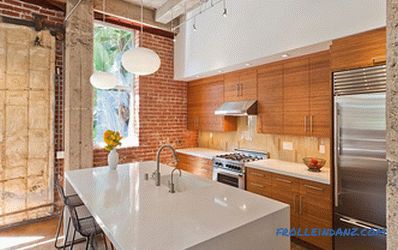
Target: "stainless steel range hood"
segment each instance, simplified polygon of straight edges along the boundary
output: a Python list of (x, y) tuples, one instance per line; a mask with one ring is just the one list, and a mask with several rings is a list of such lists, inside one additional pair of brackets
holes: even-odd
[(257, 101), (255, 100), (247, 100), (249, 101), (228, 102), (223, 103), (220, 107), (215, 110), (215, 115), (230, 116), (240, 116), (257, 115)]

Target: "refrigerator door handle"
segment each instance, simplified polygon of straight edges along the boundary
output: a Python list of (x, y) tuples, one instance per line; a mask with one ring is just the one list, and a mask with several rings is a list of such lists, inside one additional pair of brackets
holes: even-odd
[(334, 130), (335, 135), (334, 152), (334, 199), (335, 207), (338, 207), (339, 203), (338, 198), (339, 200), (338, 189), (338, 160), (340, 153), (340, 137), (339, 132), (340, 134), (339, 123), (339, 115), (340, 117), (339, 110), (339, 105), (336, 99), (335, 98), (334, 123)]
[(361, 221), (356, 220), (351, 218), (347, 218), (341, 217), (340, 220), (341, 221), (348, 224), (353, 225), (358, 227), (363, 228), (370, 230), (382, 230), (386, 231), (386, 228), (380, 227), (380, 226), (368, 223), (365, 223)]

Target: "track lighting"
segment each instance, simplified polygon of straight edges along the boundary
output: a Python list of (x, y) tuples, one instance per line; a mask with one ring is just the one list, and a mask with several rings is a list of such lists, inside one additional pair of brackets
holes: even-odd
[(227, 11), (226, 4), (226, 0), (223, 0), (223, 15), (222, 13), (223, 17), (227, 17)]
[(197, 31), (196, 21), (196, 17), (194, 18), (193, 29), (195, 31)]

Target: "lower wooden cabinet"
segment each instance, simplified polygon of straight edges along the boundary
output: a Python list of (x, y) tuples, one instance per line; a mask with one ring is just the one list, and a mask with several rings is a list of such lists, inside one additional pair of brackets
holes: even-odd
[[(285, 203), (290, 204), (291, 224), (291, 228), (300, 228), (303, 233), (306, 227), (310, 230), (313, 228), (332, 228), (332, 193), (331, 186), (287, 176), (250, 168), (247, 168), (246, 181), (247, 191), (253, 192)], [(300, 239), (318, 247), (324, 249), (332, 249), (332, 237), (300, 237)]]
[(177, 167), (188, 172), (210, 179), (212, 179), (212, 161), (207, 159), (188, 155), (179, 153), (177, 153), (178, 163), (177, 162)]

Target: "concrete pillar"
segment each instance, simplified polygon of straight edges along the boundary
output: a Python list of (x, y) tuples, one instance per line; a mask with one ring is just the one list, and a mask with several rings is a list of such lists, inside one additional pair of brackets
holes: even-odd
[[(92, 100), (93, 90), (89, 82), (89, 78), (93, 71), (93, 0), (83, 0), (69, 19), (66, 28), (65, 72), (65, 170), (69, 170), (92, 167), (93, 165), (93, 133), (92, 116), (93, 118)], [(69, 13), (79, 0), (67, 0), (67, 13)]]
[(389, 163), (387, 189), (387, 228), (388, 232), (387, 241), (387, 249), (398, 249), (398, 0), (387, 0), (387, 159)]

